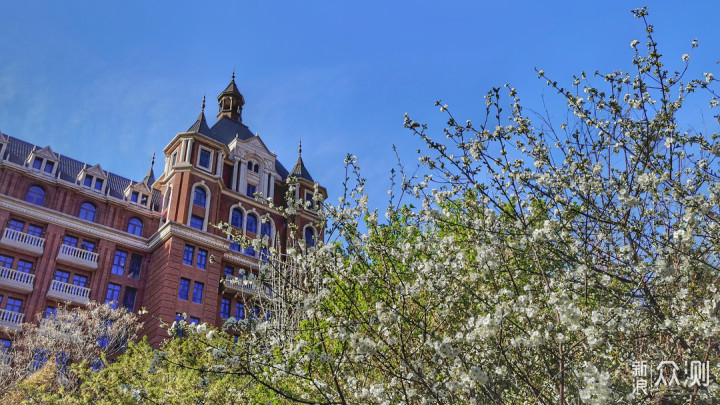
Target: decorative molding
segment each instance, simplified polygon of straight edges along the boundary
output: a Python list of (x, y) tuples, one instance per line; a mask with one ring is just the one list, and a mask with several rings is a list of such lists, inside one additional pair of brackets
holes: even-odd
[(11, 212), (15, 212), (21, 215), (76, 231), (84, 235), (89, 235), (135, 249), (144, 251), (148, 251), (148, 243), (141, 238), (106, 226), (81, 220), (64, 213), (51, 210), (47, 208), (33, 205), (4, 195), (0, 195), (0, 208), (6, 209)]
[(30, 177), (36, 180), (58, 186), (66, 187), (82, 194), (87, 197), (105, 202), (122, 204), (124, 209), (129, 209), (141, 215), (149, 215), (155, 218), (160, 218), (160, 213), (151, 209), (142, 207), (127, 200), (118, 198), (105, 193), (101, 194), (84, 186), (79, 185), (74, 182), (65, 181), (54, 176), (50, 177), (48, 173), (42, 172), (6, 160), (1, 163), (8, 168)]

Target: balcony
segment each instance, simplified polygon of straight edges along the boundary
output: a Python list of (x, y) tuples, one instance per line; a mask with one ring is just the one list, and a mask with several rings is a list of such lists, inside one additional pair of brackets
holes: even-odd
[(258, 295), (259, 287), (255, 281), (254, 277), (244, 278), (226, 275), (223, 283), (226, 290), (238, 293), (264, 297), (272, 297), (273, 293), (271, 288), (264, 285), (262, 291)]
[(67, 245), (61, 245), (59, 253), (57, 257), (57, 261), (66, 264), (73, 266), (77, 266), (92, 270), (98, 269), (98, 253), (96, 253)]
[(0, 286), (1, 286), (18, 291), (25, 292), (33, 292), (33, 287), (35, 275), (0, 266)]
[(29, 253), (33, 255), (42, 255), (44, 250), (45, 239), (40, 237), (35, 236), (8, 228), (6, 228), (3, 233), (0, 239), (0, 245), (3, 245)]
[(79, 304), (85, 304), (89, 302), (90, 290), (89, 288), (78, 286), (71, 284), (53, 280), (47, 294), (47, 297), (56, 299), (60, 301), (68, 301)]
[(24, 317), (24, 314), (22, 313), (10, 311), (4, 309), (0, 309), (0, 327), (5, 327), (14, 330), (21, 330)]

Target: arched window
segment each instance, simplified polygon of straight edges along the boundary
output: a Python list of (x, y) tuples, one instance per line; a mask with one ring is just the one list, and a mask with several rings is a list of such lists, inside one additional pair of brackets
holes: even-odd
[(199, 206), (201, 207), (205, 207), (206, 205), (206, 193), (204, 189), (200, 187), (196, 187), (195, 189), (194, 196), (194, 204)]
[(37, 186), (32, 186), (29, 190), (25, 201), (37, 205), (43, 205), (44, 200), (45, 196), (45, 191), (41, 187)]
[(247, 169), (250, 170), (252, 170), (253, 163), (250, 161), (248, 161), (247, 165)]
[(272, 226), (269, 219), (261, 224), (261, 235), (263, 236), (268, 235), (266, 236), (270, 237), (272, 233)]
[(134, 217), (129, 220), (127, 230), (128, 233), (138, 236), (141, 236), (142, 233), (143, 223), (137, 218), (134, 218)]
[(253, 168), (253, 172), (258, 173), (259, 171), (259, 166), (258, 164), (254, 164)]
[(311, 247), (315, 246), (315, 234), (314, 230), (310, 227), (306, 227), (304, 233), (306, 246)]
[(232, 209), (231, 218), (231, 225), (240, 228), (242, 228), (243, 224), (243, 215), (241, 210), (237, 208)]
[(78, 217), (81, 219), (89, 221), (94, 221), (96, 212), (96, 208), (93, 204), (89, 203), (86, 202), (81, 205)]
[(257, 217), (253, 214), (248, 214), (247, 216), (246, 227), (246, 231), (248, 232), (257, 233)]

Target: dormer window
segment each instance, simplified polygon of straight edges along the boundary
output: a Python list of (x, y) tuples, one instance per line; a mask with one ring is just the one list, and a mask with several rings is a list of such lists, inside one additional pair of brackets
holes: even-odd
[(53, 162), (37, 156), (34, 159), (33, 164), (33, 168), (37, 170), (46, 172), (47, 173), (53, 173), (53, 171), (55, 164), (54, 162)]
[(25, 163), (35, 170), (53, 175), (55, 174), (59, 161), (59, 156), (54, 154), (50, 148), (46, 147), (38, 150), (33, 150), (28, 157)]
[(105, 188), (107, 181), (107, 173), (104, 172), (98, 164), (94, 166), (89, 168), (85, 168), (78, 174), (78, 179), (83, 186), (97, 191), (101, 193), (105, 192)]
[(210, 149), (206, 148), (199, 144), (199, 150), (197, 162), (197, 166), (208, 171), (212, 171), (212, 152)]
[(89, 175), (86, 175), (84, 181), (83, 185), (90, 188), (94, 188), (96, 190), (101, 191), (104, 183), (103, 179), (97, 178), (93, 176)]

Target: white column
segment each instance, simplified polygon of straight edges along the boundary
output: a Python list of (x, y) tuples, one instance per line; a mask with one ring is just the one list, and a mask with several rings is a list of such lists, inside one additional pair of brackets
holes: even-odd
[(223, 166), (224, 160), (224, 152), (220, 151), (217, 156), (217, 160), (215, 177), (221, 177), (222, 175)]
[(238, 162), (236, 159), (234, 162), (232, 176), (232, 181), (230, 187), (233, 190), (237, 191), (237, 178)]
[(192, 164), (192, 162), (190, 161), (192, 154), (192, 150), (193, 140), (191, 139), (189, 139), (187, 143), (187, 148), (185, 161)]
[(266, 180), (266, 176), (264, 172), (264, 167), (260, 163), (259, 174), (258, 172), (260, 184), (258, 184), (258, 189), (257, 187), (258, 192), (262, 194), (264, 196), (266, 196), (265, 187)]
[(274, 199), (274, 185), (275, 181), (274, 177), (270, 177), (270, 184), (269, 189), (268, 198), (273, 199)]
[(237, 185), (237, 189), (236, 191), (243, 194), (245, 193), (245, 189), (242, 188), (246, 186), (247, 182), (246, 177), (247, 177), (246, 173), (247, 169), (246, 164), (248, 163), (240, 159), (240, 179), (238, 184)]
[(185, 161), (186, 149), (187, 140), (183, 140), (181, 144), (180, 151), (177, 157), (177, 161), (176, 164)]

